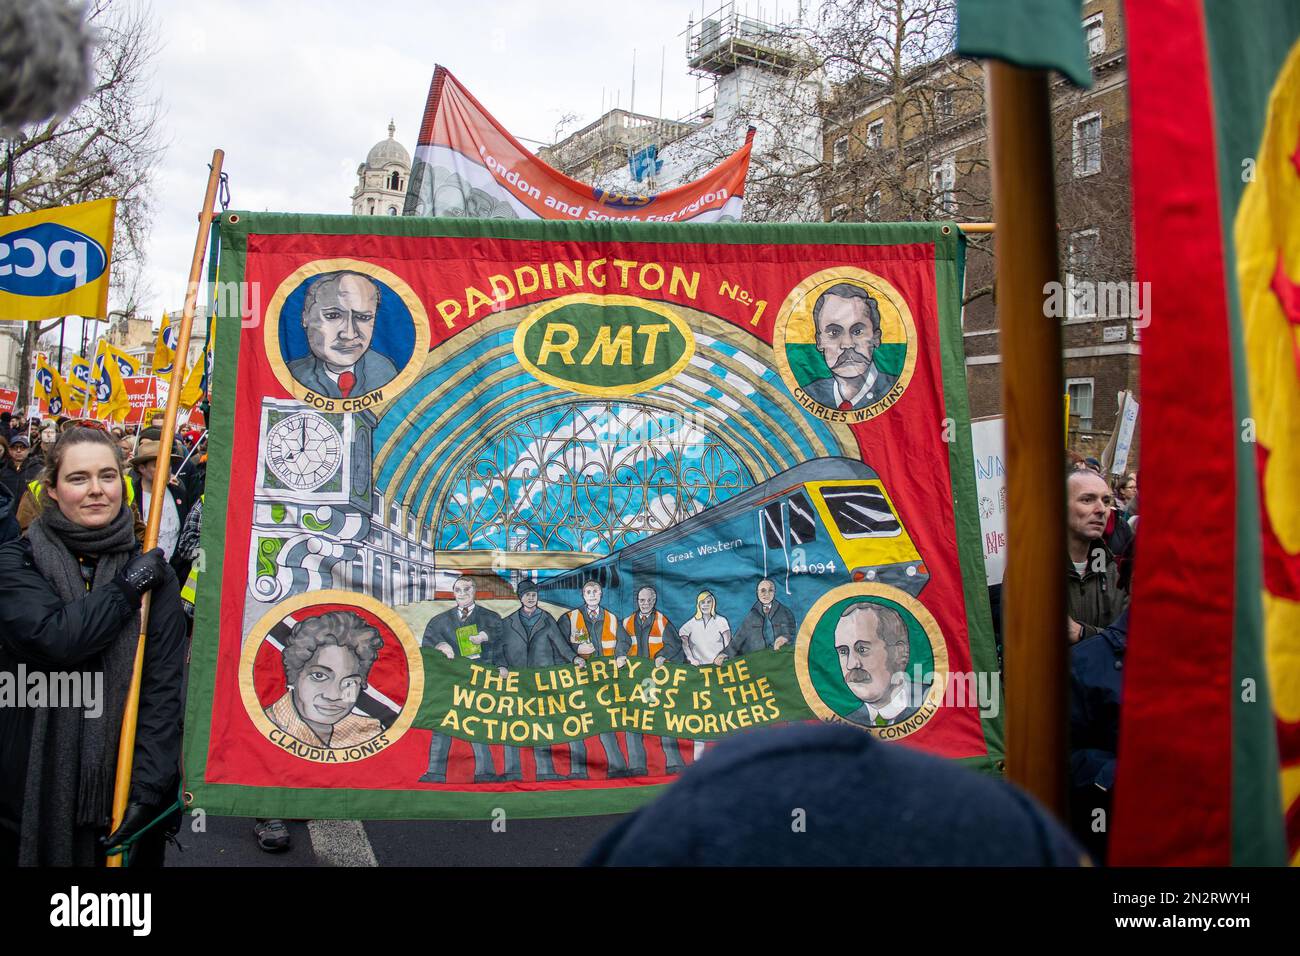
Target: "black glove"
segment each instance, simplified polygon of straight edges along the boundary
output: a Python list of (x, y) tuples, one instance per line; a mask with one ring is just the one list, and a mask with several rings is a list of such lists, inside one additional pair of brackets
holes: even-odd
[(138, 607), (144, 594), (162, 583), (168, 566), (160, 547), (133, 557), (113, 581), (132, 605)]
[(149, 804), (130, 802), (126, 809), (121, 823), (113, 833), (100, 839), (101, 845), (104, 849), (110, 849), (124, 842), (128, 839), (136, 835), (149, 826), (159, 815), (162, 808)]

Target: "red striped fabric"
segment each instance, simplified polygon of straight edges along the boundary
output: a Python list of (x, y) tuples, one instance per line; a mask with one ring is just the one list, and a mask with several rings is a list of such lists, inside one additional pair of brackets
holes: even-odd
[(1233, 452), (1236, 433), (1213, 109), (1202, 5), (1184, 0), (1130, 0), (1126, 3), (1136, 279), (1151, 283), (1147, 306), (1151, 325), (1142, 332), (1141, 385), (1144, 417), (1140, 554), (1135, 569), (1110, 855), (1116, 865), (1228, 865), (1231, 861), (1231, 802), (1236, 483)]

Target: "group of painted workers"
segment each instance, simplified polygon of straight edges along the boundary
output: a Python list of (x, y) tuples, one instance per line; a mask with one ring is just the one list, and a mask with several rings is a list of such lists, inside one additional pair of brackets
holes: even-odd
[[(629, 657), (646, 658), (658, 666), (671, 662), (695, 665), (722, 664), (729, 659), (767, 648), (778, 650), (793, 643), (797, 626), (791, 609), (777, 601), (775, 583), (766, 577), (758, 582), (755, 603), (734, 633), (726, 618), (718, 614), (716, 596), (706, 589), (697, 596), (695, 614), (678, 628), (657, 608), (658, 594), (654, 586), (643, 586), (636, 592), (637, 609), (623, 618), (602, 605), (604, 590), (598, 580), (588, 580), (582, 587), (583, 604), (554, 618), (539, 605), (538, 584), (526, 579), (516, 586), (520, 607), (504, 618), (477, 603), (474, 581), (465, 575), (451, 587), (456, 606), (430, 619), (421, 642), (451, 658), (465, 657), (499, 669), (502, 675), (512, 670), (570, 664), (581, 669), (591, 657), (611, 658), (621, 667)], [(625, 732), (626, 755), (620, 747), (616, 733), (606, 731), (595, 738), (603, 751), (607, 778), (646, 776), (647, 764), (643, 734)], [(537, 780), (588, 779), (588, 741), (556, 745), (568, 749), (570, 770), (567, 776), (556, 772), (550, 745), (533, 747)], [(473, 742), (476, 784), (524, 780), (519, 748), (505, 745), (503, 771), (498, 774), (488, 744)], [(434, 732), (427, 769), (420, 782), (445, 784), (451, 737)], [(685, 769), (678, 739), (660, 736), (668, 774), (675, 775)], [(704, 749), (704, 740), (692, 742), (696, 759)]]

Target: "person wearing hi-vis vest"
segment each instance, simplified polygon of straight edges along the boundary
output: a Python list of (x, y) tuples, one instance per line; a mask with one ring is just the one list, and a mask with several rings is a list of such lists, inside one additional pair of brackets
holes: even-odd
[[(500, 630), (501, 619), (496, 613), (475, 604), (476, 590), (471, 578), (462, 575), (451, 586), (456, 606), (430, 619), (423, 636), (422, 646), (436, 648), (449, 659), (459, 656), (492, 664), (494, 655), (494, 642)], [(448, 736), (434, 731), (431, 741), (428, 770), (418, 781), (429, 783), (446, 783), (446, 772), (451, 740)], [(502, 782), (506, 778), (496, 773), (489, 745), (485, 743), (472, 742), (475, 764), (474, 783)]]
[[(561, 631), (582, 656), (596, 656), (615, 657), (619, 647), (627, 638), (618, 618), (610, 611), (601, 606), (603, 589), (599, 582), (589, 579), (582, 587), (584, 605), (565, 614), (560, 621)], [(608, 779), (632, 776), (619, 746), (616, 735), (613, 731), (599, 734), (599, 739), (605, 751)], [(572, 747), (573, 761), (571, 777), (578, 779), (587, 778), (587, 758), (584, 741)]]
[[(666, 662), (685, 663), (685, 656), (677, 630), (664, 614), (656, 609), (657, 591), (653, 586), (645, 585), (637, 591), (638, 610), (623, 621), (623, 628), (627, 636), (628, 645), (620, 649), (616, 663), (623, 664), (629, 655), (650, 659), (655, 667), (661, 666)], [(646, 773), (646, 760), (642, 734), (626, 733), (629, 762), (634, 776)], [(660, 740), (666, 759), (666, 772), (670, 775), (680, 774), (684, 767), (677, 738), (660, 736)]]

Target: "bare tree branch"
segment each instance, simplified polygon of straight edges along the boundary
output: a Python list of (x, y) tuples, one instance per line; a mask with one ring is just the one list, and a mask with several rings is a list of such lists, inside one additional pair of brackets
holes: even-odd
[[(95, 81), (92, 90), (71, 115), (23, 130), (24, 138), (16, 142), (13, 154), (14, 181), (11, 196), (15, 212), (32, 211), (111, 197), (118, 199), (116, 231), (110, 287), (113, 296), (131, 312), (141, 300), (145, 244), (153, 219), (153, 176), (164, 151), (159, 104), (151, 90), (151, 65), (160, 49), (154, 15), (146, 0), (92, 0), (86, 15), (100, 35), (94, 62)], [(28, 347), (20, 373), (20, 384), (25, 396), (30, 363)]]

